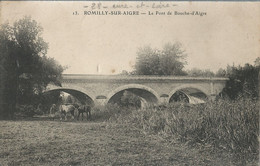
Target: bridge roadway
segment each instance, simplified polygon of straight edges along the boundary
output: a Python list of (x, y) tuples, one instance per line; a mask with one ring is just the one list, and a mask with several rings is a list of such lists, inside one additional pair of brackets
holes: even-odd
[(70, 74), (64, 74), (61, 83), (63, 87), (60, 87), (50, 84), (47, 87), (46, 91), (61, 91), (66, 92), (71, 94), (78, 99), (83, 103), (91, 103), (95, 105), (104, 105), (110, 102), (114, 102), (120, 98), (125, 90), (129, 91), (139, 96), (147, 102), (150, 103), (159, 104), (168, 103), (174, 101), (174, 97), (176, 93), (181, 92), (188, 95), (194, 96), (194, 95), (205, 100), (206, 99), (213, 99), (221, 92), (225, 85), (227, 78), (219, 78), (185, 77), (163, 76), (145, 76), (111, 75), (92, 75)]

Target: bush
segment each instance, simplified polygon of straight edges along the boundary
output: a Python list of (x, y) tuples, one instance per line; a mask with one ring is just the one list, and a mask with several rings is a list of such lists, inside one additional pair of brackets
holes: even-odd
[(98, 120), (109, 121), (118, 121), (122, 119), (122, 117), (123, 117), (131, 113), (131, 107), (129, 108), (123, 107), (117, 104), (107, 104), (107, 105), (101, 108), (97, 108), (97, 107), (93, 109), (92, 114), (92, 119)]
[(139, 96), (135, 95), (135, 94), (128, 91), (124, 91), (123, 94), (123, 95), (120, 99), (119, 105), (122, 107), (128, 107), (126, 108), (133, 107), (140, 108), (141, 106), (141, 100)]
[(35, 115), (44, 115), (44, 113), (43, 109), (36, 109), (35, 111)]
[(31, 105), (19, 105), (17, 109), (16, 110), (16, 115), (20, 116), (29, 117), (33, 117), (35, 114), (35, 108)]

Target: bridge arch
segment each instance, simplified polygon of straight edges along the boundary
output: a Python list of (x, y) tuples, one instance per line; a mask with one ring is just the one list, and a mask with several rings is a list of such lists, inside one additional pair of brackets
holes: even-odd
[(51, 84), (49, 84), (46, 89), (46, 91), (54, 90), (65, 89), (69, 89), (73, 90), (86, 94), (88, 96), (94, 101), (93, 99), (95, 99), (95, 95), (94, 94), (89, 92), (83, 87), (79, 86), (76, 84), (75, 85), (71, 84), (62, 84), (62, 87)]
[(89, 104), (93, 106), (94, 106), (95, 103), (94, 102), (93, 98), (91, 97), (87, 94), (81, 91), (69, 88), (68, 88), (58, 87), (60, 88), (56, 88), (54, 89), (48, 90), (44, 92), (45, 94), (50, 93), (55, 91), (64, 92), (65, 92), (73, 96), (78, 99), (81, 104)]
[[(135, 90), (140, 90), (144, 92), (146, 92), (147, 96), (149, 94), (153, 101), (157, 103), (158, 102), (160, 97), (159, 97), (158, 93), (151, 88), (147, 86), (138, 84), (126, 84), (128, 85), (124, 85), (117, 88), (112, 91), (108, 94), (107, 99), (105, 102), (105, 104), (108, 104), (112, 97), (119, 93), (120, 92), (124, 91), (125, 90), (129, 90), (129, 91), (133, 90), (137, 89)], [(144, 99), (147, 99), (145, 95), (146, 94), (141, 94), (137, 95)]]
[[(170, 92), (169, 96), (168, 103), (170, 103), (172, 96), (177, 92), (182, 90), (189, 89), (197, 90), (197, 92), (199, 92), (203, 93), (206, 97), (207, 98), (209, 99), (210, 97), (210, 95), (208, 91), (204, 88), (198, 85), (182, 85), (180, 86), (179, 86), (175, 88)], [(181, 93), (184, 93), (186, 95), (188, 94), (184, 92)], [(186, 97), (189, 98), (189, 96)]]

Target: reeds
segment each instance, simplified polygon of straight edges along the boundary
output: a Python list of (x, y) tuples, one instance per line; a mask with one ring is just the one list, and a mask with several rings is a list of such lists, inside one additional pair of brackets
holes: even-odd
[(258, 156), (259, 152), (259, 108), (256, 102), (248, 99), (241, 99), (236, 101), (220, 100), (211, 102), (201, 105), (189, 105), (182, 103), (177, 103), (169, 105), (163, 108), (154, 107), (143, 109), (133, 109), (123, 116), (119, 112), (112, 118), (118, 121), (132, 123), (138, 127), (155, 134), (162, 134), (168, 137), (176, 138), (180, 141), (187, 143), (190, 145), (205, 145), (237, 154), (253, 156)]

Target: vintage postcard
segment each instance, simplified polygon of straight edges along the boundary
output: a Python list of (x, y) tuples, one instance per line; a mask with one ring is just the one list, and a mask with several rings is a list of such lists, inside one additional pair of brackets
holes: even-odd
[(6, 119), (0, 122), (0, 143), (2, 147), (0, 151), (0, 166), (5, 165), (255, 165), (259, 164), (259, 109), (257, 105), (259, 98), (259, 83), (258, 74), (260, 67), (260, 2), (256, 1), (236, 2), (194, 1), (0, 1), (0, 107), (1, 119)]

